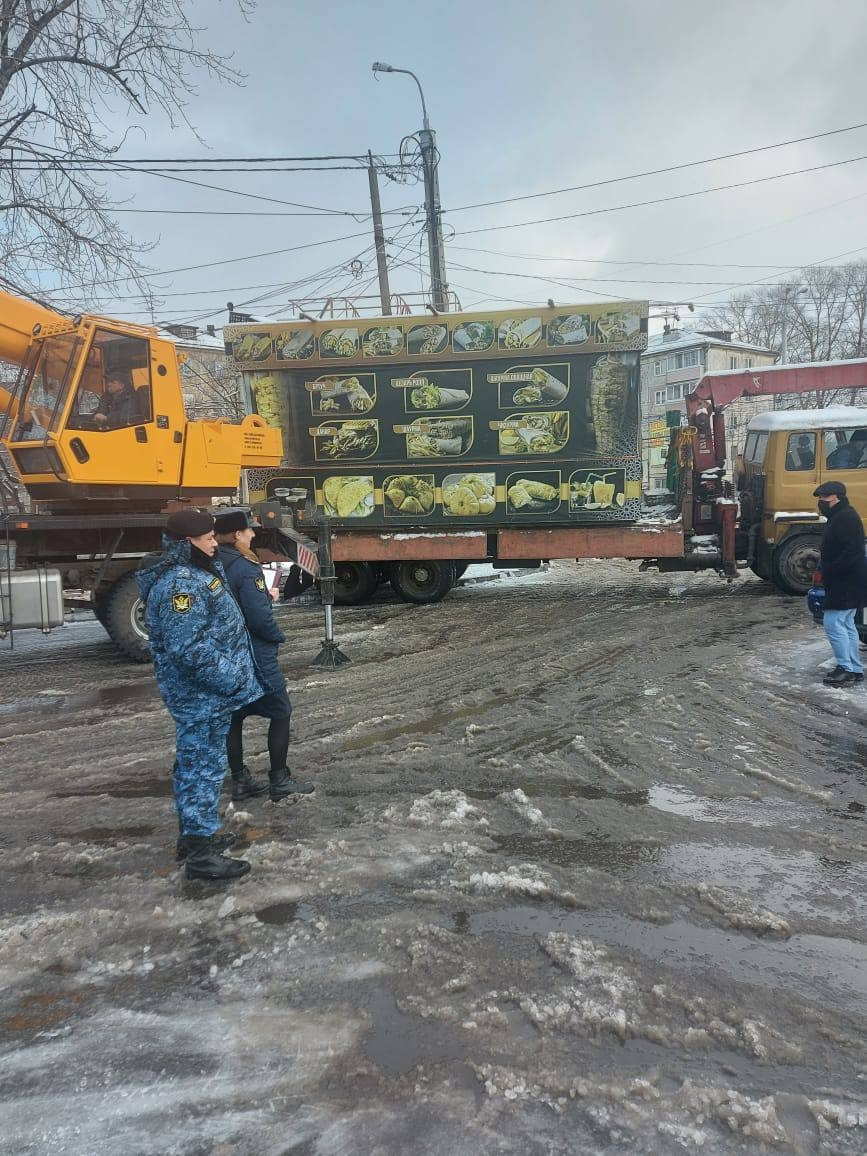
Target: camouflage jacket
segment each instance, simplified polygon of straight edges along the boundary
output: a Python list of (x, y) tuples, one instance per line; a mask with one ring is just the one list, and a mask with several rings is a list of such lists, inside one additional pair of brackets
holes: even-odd
[(159, 690), (172, 716), (188, 718), (206, 717), (216, 710), (231, 711), (261, 697), (264, 693), (241, 611), (226, 584), (225, 572), (215, 559), (208, 570), (191, 564), (189, 540), (177, 541), (164, 537), (162, 554), (145, 558), (136, 576), (141, 595), (146, 601), (146, 620)]

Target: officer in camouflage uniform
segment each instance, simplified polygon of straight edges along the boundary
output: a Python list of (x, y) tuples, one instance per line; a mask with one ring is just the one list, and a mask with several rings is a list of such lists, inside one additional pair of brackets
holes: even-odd
[(212, 513), (191, 509), (170, 514), (165, 529), (163, 554), (146, 557), (137, 574), (139, 589), (146, 602), (146, 619), (159, 691), (177, 727), (173, 788), (182, 841), (186, 853), (186, 875), (191, 878), (234, 879), (249, 872), (249, 863), (219, 853), (235, 839), (228, 835), (215, 847), (213, 837), (219, 826), (217, 803), (227, 770), (226, 741), (233, 710), (261, 697), (263, 691), (243, 617), (226, 583), (224, 571), (215, 557), (217, 546)]
[[(276, 802), (293, 794), (310, 794), (314, 789), (313, 784), (293, 777), (287, 765), (290, 730), (291, 705), (278, 659), (278, 650), (285, 637), (273, 614), (273, 602), (260, 562), (251, 547), (256, 529), (261, 528), (244, 506), (217, 511), (215, 528), (219, 547), (218, 557), (226, 573), (229, 586), (243, 614), (249, 633), (258, 668), (266, 693), (256, 701), (239, 708), (233, 714), (228, 737), (228, 759), (232, 777), (232, 800), (239, 802), (269, 791), (271, 800)], [(268, 744), (270, 766), (268, 786), (254, 779), (243, 761), (242, 731), (244, 719), (252, 715), (269, 719)]]

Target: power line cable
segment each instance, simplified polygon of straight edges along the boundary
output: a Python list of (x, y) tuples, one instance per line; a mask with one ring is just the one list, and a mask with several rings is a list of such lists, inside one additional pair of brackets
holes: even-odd
[[(238, 164), (324, 162), (344, 160), (354, 160), (365, 168), (369, 165), (368, 153), (339, 155), (341, 154), (315, 156), (274, 156), (248, 157), (238, 156), (223, 158), (215, 157), (193, 158), (132, 158), (114, 156), (110, 158), (92, 157), (86, 156), (78, 159), (86, 162), (91, 161), (101, 163), (109, 159), (119, 164), (130, 165), (149, 165), (175, 164), (192, 165), (203, 163), (215, 164), (232, 163)], [(375, 160), (400, 159), (400, 153), (373, 153)], [(38, 145), (34, 142), (24, 142), (47, 151), (53, 150), (62, 155), (63, 150), (48, 144)], [(19, 147), (22, 141), (10, 143), (4, 147), (12, 149)]]
[[(662, 280), (646, 278), (631, 279), (627, 278), (605, 277), (600, 278), (588, 275), (583, 275), (582, 280), (594, 283), (609, 283), (647, 285), (693, 285), (697, 286), (720, 285), (727, 285), (728, 281), (716, 281)], [(465, 265), (455, 262), (450, 262), (450, 268), (493, 276), (538, 280), (555, 285), (562, 285), (568, 288), (576, 286), (569, 279), (545, 276), (533, 274), (487, 269)]]
[[(360, 221), (370, 218), (370, 212), (356, 212), (334, 209), (302, 203), (293, 202), (277, 198), (192, 180), (184, 177), (174, 176), (143, 168), (131, 168), (116, 162), (111, 171), (150, 175), (166, 180), (212, 191), (222, 192), (232, 195), (286, 206), (297, 209), (314, 210), (324, 216), (347, 216)], [(59, 163), (60, 158), (51, 158), (55, 163)]]
[[(110, 211), (114, 214), (166, 215), (175, 216), (279, 218), (296, 217), (320, 217), (328, 215), (343, 215), (357, 219), (363, 215), (348, 212), (342, 213), (315, 211), (303, 211), (291, 212), (240, 210), (182, 210), (166, 208), (142, 208), (112, 207)], [(381, 216), (412, 216), (417, 210), (417, 206), (407, 206), (402, 208), (381, 211)]]
[(828, 169), (867, 160), (867, 154), (860, 156), (749, 180), (641, 201), (583, 211), (559, 216), (456, 231), (454, 236), (464, 236), (512, 229), (541, 224), (554, 223), (632, 209), (679, 201), (722, 191), (728, 191)]
[[(823, 267), (825, 263), (835, 261), (848, 256), (867, 251), (867, 245), (809, 263), (808, 265), (791, 267), (787, 272), (797, 274), (804, 268), (817, 267)], [(730, 292), (735, 289), (746, 288), (756, 285), (763, 285), (768, 278), (758, 278), (753, 280), (728, 286), (719, 292)], [(712, 291), (705, 294), (699, 295), (695, 300), (712, 296), (718, 291)]]
[[(286, 254), (319, 247), (368, 235), (366, 230), (360, 232), (286, 248), (209, 262), (190, 266), (173, 268), (149, 273), (149, 277), (169, 276), (177, 273), (194, 271), (275, 256), (281, 256)], [(122, 283), (132, 279), (128, 275), (111, 279), (56, 287), (52, 292), (64, 292), (75, 289), (84, 289)]]
[(661, 175), (703, 165), (773, 150), (797, 144), (850, 132), (867, 127), (867, 121), (855, 125), (839, 128), (771, 144), (719, 155), (690, 162), (686, 162), (592, 182), (576, 186), (571, 186), (535, 193), (519, 195), (501, 199), (460, 206), (447, 211), (453, 213), (495, 206), (590, 189), (652, 176)]
[(788, 268), (788, 265), (770, 263), (742, 264), (733, 262), (729, 263), (690, 262), (613, 258), (584, 258), (520, 253), (450, 244), (450, 250), (469, 252), (526, 260), (605, 265), (631, 265), (648, 266), (712, 268), (767, 269)]

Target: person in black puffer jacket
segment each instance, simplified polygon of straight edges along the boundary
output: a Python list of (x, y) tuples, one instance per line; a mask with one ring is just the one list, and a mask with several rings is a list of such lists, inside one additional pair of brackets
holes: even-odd
[[(232, 779), (232, 800), (237, 803), (270, 791), (271, 801), (276, 802), (292, 794), (308, 794), (314, 790), (313, 784), (293, 778), (287, 764), (290, 729), (291, 705), (278, 659), (278, 650), (285, 637), (274, 616), (272, 601), (262, 567), (251, 546), (258, 524), (254, 522), (247, 508), (235, 507), (216, 513), (216, 532), (219, 545), (219, 558), (225, 570), (229, 586), (243, 614), (250, 636), (257, 665), (267, 691), (262, 697), (240, 708), (233, 714), (227, 741), (228, 760)], [(254, 779), (244, 764), (242, 736), (244, 719), (252, 715), (269, 718), (268, 745), (270, 766), (268, 787)]]
[(843, 482), (830, 481), (822, 484), (814, 491), (819, 510), (827, 519), (821, 547), (820, 569), (825, 590), (823, 626), (837, 662), (836, 668), (823, 679), (824, 685), (841, 688), (850, 687), (863, 682), (863, 669), (859, 654), (859, 640), (854, 622), (856, 611), (864, 605), (867, 594), (867, 562), (865, 558), (864, 529), (860, 516), (849, 503)]

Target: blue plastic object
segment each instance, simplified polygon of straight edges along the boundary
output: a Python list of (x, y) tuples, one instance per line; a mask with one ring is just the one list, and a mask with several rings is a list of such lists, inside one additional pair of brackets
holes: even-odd
[(823, 615), (825, 596), (825, 590), (823, 586), (812, 586), (806, 597), (808, 610), (817, 624), (821, 624), (823, 620)]

